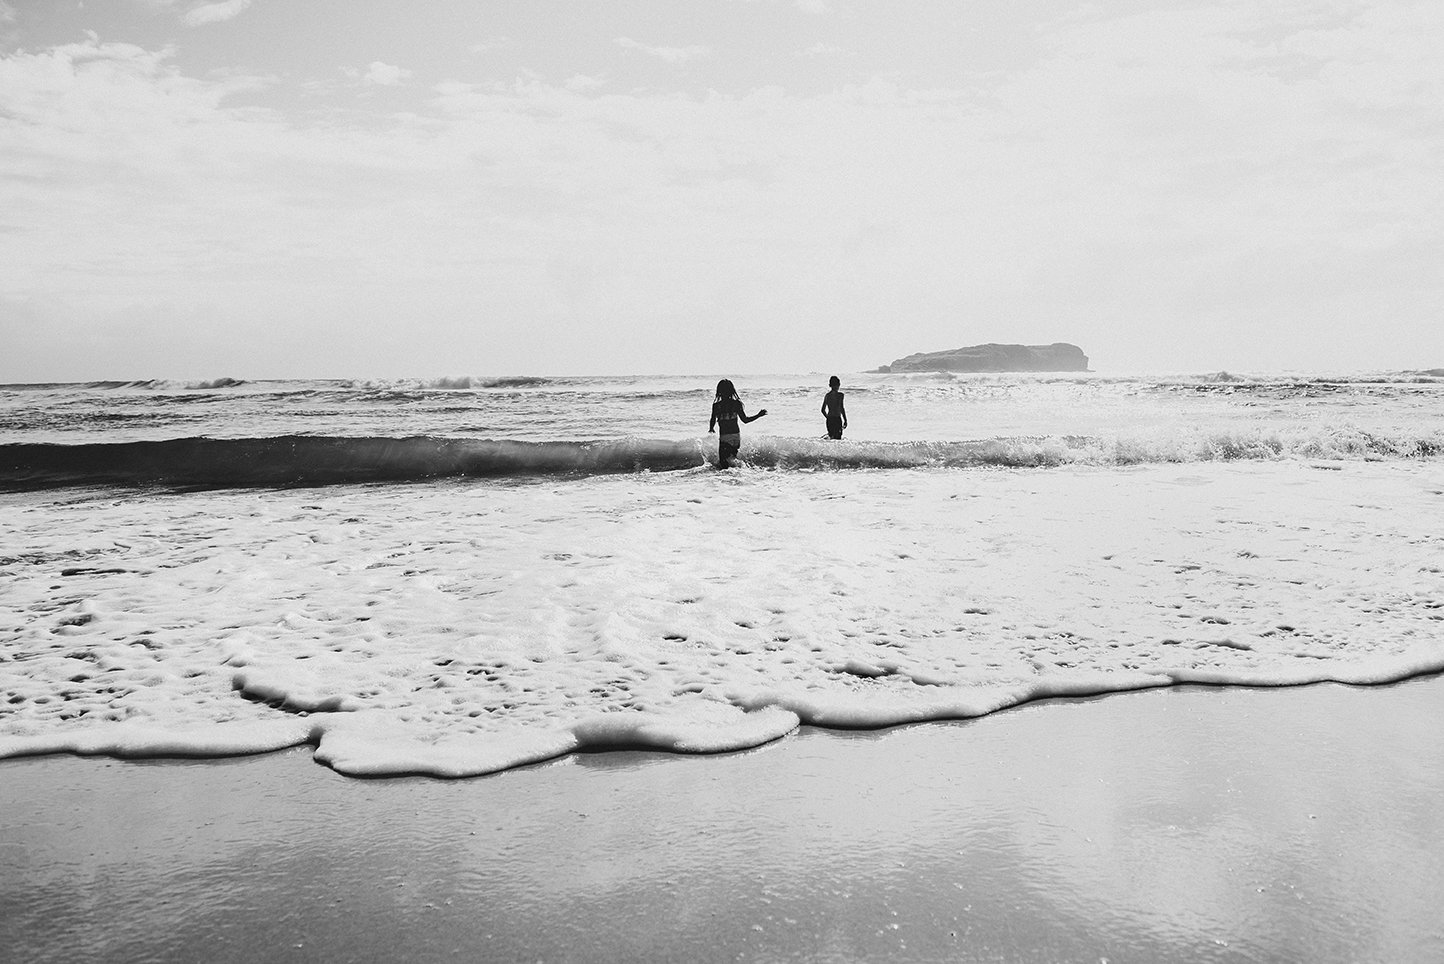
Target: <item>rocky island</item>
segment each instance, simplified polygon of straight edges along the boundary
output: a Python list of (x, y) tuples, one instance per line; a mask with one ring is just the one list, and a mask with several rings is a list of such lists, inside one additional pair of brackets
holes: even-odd
[(937, 371), (956, 372), (1055, 372), (1088, 371), (1088, 358), (1078, 346), (1065, 343), (1035, 346), (990, 343), (943, 351), (913, 354), (881, 366), (873, 371), (885, 373)]

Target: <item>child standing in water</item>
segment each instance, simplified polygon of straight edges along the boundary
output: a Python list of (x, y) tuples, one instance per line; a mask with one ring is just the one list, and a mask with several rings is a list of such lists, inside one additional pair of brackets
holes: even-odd
[(718, 382), (709, 422), (709, 434), (720, 426), (718, 468), (727, 468), (740, 449), (740, 432), (738, 420), (748, 423), (767, 414), (766, 409), (762, 409), (752, 416), (747, 415), (731, 381), (723, 378)]
[(825, 395), (821, 408), (821, 412), (825, 417), (828, 436), (832, 439), (841, 439), (843, 431), (847, 426), (847, 418), (844, 406), (844, 395), (840, 390), (840, 379), (836, 376), (832, 376), (829, 380), (830, 391)]

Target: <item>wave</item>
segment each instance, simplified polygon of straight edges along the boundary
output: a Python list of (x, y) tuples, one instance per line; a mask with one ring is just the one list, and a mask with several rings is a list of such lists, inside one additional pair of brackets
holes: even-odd
[(427, 379), (418, 378), (406, 379), (346, 379), (334, 383), (334, 387), (373, 391), (474, 390), (483, 389), (503, 389), (532, 388), (556, 384), (561, 380), (537, 376), (506, 376), (494, 377), (455, 376)]
[(52, 386), (59, 388), (78, 388), (96, 390), (138, 389), (164, 391), (183, 390), (187, 391), (210, 390), (243, 386), (249, 383), (245, 380), (228, 377), (221, 377), (216, 379), (189, 381), (177, 381), (164, 379), (120, 380), (106, 380), (75, 384), (64, 384)]
[[(229, 439), (200, 437), (114, 443), (21, 443), (0, 445), (0, 488), (19, 490), (84, 485), (166, 485), (214, 487), (321, 484), (419, 480), (447, 477), (507, 477), (577, 475), (693, 469), (715, 463), (715, 444), (709, 439), (664, 440), (632, 438), (607, 441), (529, 441), (428, 437), (289, 436)], [(1026, 437), (897, 443), (754, 436), (746, 440), (741, 461), (746, 468), (780, 470), (955, 468), (1043, 468), (1074, 465), (1099, 467), (1240, 460), (1394, 460), (1444, 457), (1444, 435), (1384, 434), (1345, 429), (1298, 429), (1290, 431), (1209, 431), (1112, 438), (1078, 436)]]
[(238, 387), (248, 384), (245, 380), (228, 377), (223, 377), (211, 380), (184, 383), (184, 388), (188, 390), (208, 390), (222, 388)]
[(50, 388), (63, 389), (83, 389), (103, 391), (110, 390), (135, 389), (150, 389), (172, 387), (172, 383), (159, 379), (138, 379), (136, 380), (102, 380), (80, 383), (58, 383), (46, 386)]
[(1417, 370), (1341, 373), (1237, 373), (1226, 371), (1169, 378), (1148, 378), (1136, 380), (1164, 389), (1179, 387), (1214, 388), (1219, 387), (1266, 390), (1271, 389), (1329, 389), (1344, 387), (1434, 385), (1444, 382), (1444, 369), (1423, 369)]
[(1420, 437), (1417, 433), (1393, 435), (1348, 429), (1298, 429), (1289, 431), (1221, 430), (1110, 437), (1076, 436), (1018, 437), (949, 442), (863, 443), (760, 437), (745, 444), (742, 459), (751, 466), (782, 469), (851, 468), (975, 468), (979, 467), (1040, 468), (1079, 465), (1100, 467), (1225, 461), (1306, 460), (1394, 460), (1444, 456), (1444, 433)]
[(482, 477), (605, 473), (692, 468), (705, 462), (697, 441), (673, 442), (630, 439), (601, 442), (531, 442), (481, 439), (299, 436), (221, 439), (200, 437), (150, 441), (72, 444), (30, 443), (0, 445), (0, 486), (17, 489), (103, 484), (154, 484), (214, 487), (400, 481), (455, 476)]
[[(337, 398), (416, 399), (440, 393), (463, 392), (577, 393), (626, 400), (659, 399), (707, 394), (708, 378), (699, 376), (462, 376), (396, 378), (240, 379), (229, 377), (191, 381), (156, 379), (0, 384), (0, 392), (52, 392), (61, 394), (120, 391), (169, 396), (243, 388), (246, 393), (278, 397), (334, 394)], [(1224, 370), (1201, 373), (958, 373), (954, 372), (868, 373), (848, 377), (849, 392), (932, 390), (947, 392), (1046, 385), (1116, 387), (1168, 393), (1285, 393), (1290, 397), (1397, 386), (1408, 392), (1444, 386), (1444, 368), (1363, 372), (1243, 372)], [(817, 392), (819, 379), (810, 375), (764, 377), (765, 391), (775, 394), (811, 394)]]

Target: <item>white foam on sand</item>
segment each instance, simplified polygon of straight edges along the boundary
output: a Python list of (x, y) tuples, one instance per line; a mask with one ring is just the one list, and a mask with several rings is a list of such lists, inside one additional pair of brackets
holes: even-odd
[(1439, 526), (1444, 470), (1431, 462), (1155, 466), (1135, 469), (676, 472), (520, 483), (473, 482), (190, 493), (0, 496), (0, 641), (0, 756), (63, 751), (125, 755), (225, 755), (314, 743), (318, 759), (347, 774), (477, 775), (585, 748), (644, 746), (690, 752), (719, 752), (767, 743), (803, 723), (848, 728), (980, 715), (1038, 697), (1102, 693), (1187, 682), (1286, 685), (1326, 680), (1373, 684), (1444, 669), (1444, 537)]

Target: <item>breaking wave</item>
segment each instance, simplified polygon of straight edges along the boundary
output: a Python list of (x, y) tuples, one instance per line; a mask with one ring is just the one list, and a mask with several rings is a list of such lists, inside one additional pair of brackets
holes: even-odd
[(121, 389), (167, 391), (199, 391), (238, 387), (250, 384), (245, 380), (228, 377), (204, 380), (180, 381), (162, 379), (150, 379), (123, 381), (112, 380), (91, 382), (74, 385), (56, 385), (48, 387), (61, 388), (69, 387), (96, 390), (116, 390)]
[(536, 376), (506, 376), (498, 377), (453, 376), (427, 379), (405, 379), (343, 380), (329, 387), (357, 389), (369, 391), (381, 391), (472, 390), (534, 388), (557, 384), (560, 380)]
[(226, 439), (198, 438), (66, 445), (29, 443), (0, 446), (0, 484), (10, 488), (38, 488), (92, 484), (157, 484), (219, 486), (310, 484), (413, 480), (455, 476), (481, 477), (610, 473), (695, 467), (704, 462), (698, 443), (633, 440), (606, 442), (541, 442), (423, 437), (389, 438), (383, 437), (285, 436), (268, 438)]
[[(287, 436), (231, 439), (197, 438), (82, 444), (24, 443), (0, 445), (0, 486), (11, 490), (86, 485), (171, 485), (215, 487), (405, 481), (447, 477), (508, 477), (576, 475), (695, 469), (715, 462), (715, 445), (710, 437), (673, 440), (630, 438), (600, 441), (529, 441), (429, 437)], [(1125, 437), (1052, 436), (896, 443), (755, 436), (746, 439), (742, 457), (744, 468), (792, 471), (866, 469), (960, 468), (1041, 468), (1076, 465), (1097, 467), (1238, 460), (1380, 460), (1433, 458), (1444, 455), (1444, 434), (1385, 435), (1358, 430), (1309, 428), (1289, 431), (1205, 431)]]

